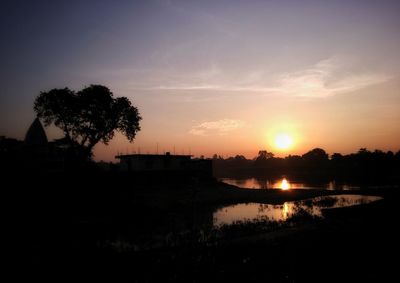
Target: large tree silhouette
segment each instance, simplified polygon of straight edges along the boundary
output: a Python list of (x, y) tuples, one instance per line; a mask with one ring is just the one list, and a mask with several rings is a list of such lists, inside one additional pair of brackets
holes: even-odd
[(141, 117), (137, 108), (125, 97), (114, 98), (112, 93), (107, 87), (100, 85), (91, 85), (77, 92), (75, 92), (67, 88), (59, 89), (53, 89), (47, 92), (41, 92), (36, 98), (34, 104), (34, 109), (40, 119), (44, 122), (45, 126), (53, 124), (61, 129), (65, 135), (65, 140), (71, 148), (75, 148), (86, 158), (91, 157), (93, 148), (98, 142), (102, 142), (106, 144), (114, 137), (115, 131), (122, 132), (131, 143), (140, 129), (140, 123)]

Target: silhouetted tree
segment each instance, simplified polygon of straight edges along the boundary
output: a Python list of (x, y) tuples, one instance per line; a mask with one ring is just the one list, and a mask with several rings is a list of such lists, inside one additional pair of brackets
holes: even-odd
[(290, 155), (286, 157), (285, 157), (284, 161), (285, 167), (289, 169), (290, 170), (298, 170), (303, 167), (303, 161), (301, 156), (297, 155)]
[(267, 150), (261, 150), (258, 152), (258, 156), (255, 158), (254, 165), (257, 167), (264, 167), (271, 162), (268, 162), (268, 161), (273, 159), (274, 155), (272, 152), (268, 152)]
[(224, 160), (223, 156), (215, 154), (214, 154), (212, 158), (214, 160)]
[(314, 162), (318, 163), (319, 162), (323, 162), (328, 160), (328, 154), (323, 149), (319, 148), (315, 148), (303, 155), (302, 154), (302, 158), (306, 161), (310, 162)]
[(246, 166), (246, 165), (248, 161), (245, 157), (246, 156), (240, 155), (236, 155), (235, 157), (231, 158), (229, 159), (231, 160), (229, 160), (232, 166), (237, 167), (241, 167)]
[[(330, 158), (326, 152), (320, 148), (316, 148), (301, 156), (297, 155), (290, 155), (284, 158), (277, 158), (271, 153), (265, 150), (260, 150), (258, 156), (250, 160), (241, 155), (232, 156), (224, 159), (216, 153), (213, 157), (213, 165), (215, 176), (228, 176), (233, 177), (242, 176), (263, 176), (277, 174), (290, 174), (305, 177), (312, 177), (313, 180), (326, 178), (340, 180), (371, 180), (374, 178), (378, 180), (383, 177), (387, 180), (395, 181), (399, 181), (400, 157), (400, 151), (394, 153), (391, 151), (385, 152), (381, 150), (370, 151), (364, 148), (360, 149), (358, 152), (345, 155), (338, 153), (333, 153)], [(265, 187), (265, 180), (260, 180), (260, 187)]]
[(84, 158), (89, 158), (92, 154), (93, 147), (99, 142), (106, 144), (114, 137), (115, 131), (121, 132), (132, 142), (140, 128), (139, 124), (141, 117), (137, 108), (133, 106), (129, 100), (125, 97), (114, 98), (112, 93), (107, 87), (100, 85), (91, 85), (76, 93), (68, 88), (60, 89), (53, 89), (47, 92), (41, 92), (34, 102), (34, 110), (47, 127), (52, 123), (64, 131), (66, 141), (71, 147), (79, 150)]
[(269, 152), (265, 150), (260, 150), (258, 153), (258, 155), (256, 159), (256, 160), (260, 161), (264, 161), (266, 160), (274, 157), (274, 154), (271, 152)]
[(238, 162), (244, 162), (248, 160), (244, 157), (246, 156), (241, 155), (237, 155), (233, 158)]
[(331, 160), (334, 161), (341, 161), (343, 159), (343, 155), (339, 153), (333, 153), (331, 157)]
[(303, 155), (302, 156), (302, 157), (304, 168), (308, 168), (305, 170), (311, 170), (308, 172), (321, 176), (323, 176), (325, 170), (328, 166), (329, 162), (329, 157), (327, 153), (323, 149), (319, 148), (314, 148), (308, 152)]

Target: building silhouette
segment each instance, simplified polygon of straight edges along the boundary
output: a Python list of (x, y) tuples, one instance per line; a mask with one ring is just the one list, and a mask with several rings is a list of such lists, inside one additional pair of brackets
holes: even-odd
[(30, 126), (25, 136), (25, 140), (24, 141), (26, 145), (37, 146), (47, 146), (48, 144), (48, 140), (44, 129), (39, 119), (37, 117)]
[(212, 177), (212, 160), (202, 159), (193, 159), (191, 155), (173, 155), (168, 152), (164, 155), (158, 154), (139, 154), (117, 155), (116, 158), (120, 160), (120, 170), (139, 173), (142, 172), (174, 173), (178, 173), (206, 177)]

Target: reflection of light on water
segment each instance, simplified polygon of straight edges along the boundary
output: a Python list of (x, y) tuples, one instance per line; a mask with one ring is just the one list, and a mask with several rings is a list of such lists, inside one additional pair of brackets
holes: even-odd
[(260, 178), (253, 177), (249, 178), (242, 179), (230, 178), (221, 178), (220, 180), (228, 184), (234, 185), (242, 188), (257, 189), (279, 189), (284, 190), (291, 189), (289, 190), (300, 189), (312, 189), (316, 188), (320, 189), (337, 190), (355, 190), (360, 188), (358, 186), (332, 181), (328, 182), (316, 183), (310, 183), (310, 181), (301, 182), (297, 180), (293, 179), (288, 180), (287, 178), (280, 179), (276, 180), (270, 179), (266, 177)]
[(285, 177), (284, 180), (283, 178), (279, 187), (283, 190), (287, 190), (291, 188), (291, 185), (290, 184), (286, 179)]
[[(297, 188), (297, 186), (295, 184), (294, 186), (285, 178), (282, 179), (273, 183), (272, 188), (284, 190), (288, 190), (293, 188)], [(300, 184), (300, 188), (302, 185), (303, 184)]]
[(290, 212), (289, 206), (287, 202), (286, 201), (283, 205), (282, 212), (282, 216), (285, 221), (289, 216)]
[(323, 217), (322, 213), (322, 209), (345, 207), (356, 205), (365, 204), (382, 199), (381, 197), (374, 196), (352, 195), (331, 195), (329, 196), (322, 196), (298, 201), (286, 202), (282, 205), (270, 204), (250, 203), (238, 204), (229, 206), (216, 210), (213, 215), (214, 223), (215, 226), (234, 223), (238, 221), (249, 222), (259, 219), (266, 219), (269, 221), (285, 221), (300, 212), (304, 212), (316, 217)]

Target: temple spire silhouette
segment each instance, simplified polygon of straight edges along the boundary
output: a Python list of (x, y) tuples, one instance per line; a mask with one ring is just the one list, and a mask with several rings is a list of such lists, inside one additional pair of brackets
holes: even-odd
[(30, 126), (25, 136), (25, 144), (30, 145), (45, 145), (49, 142), (48, 141), (46, 134), (42, 125), (39, 119), (37, 117)]

